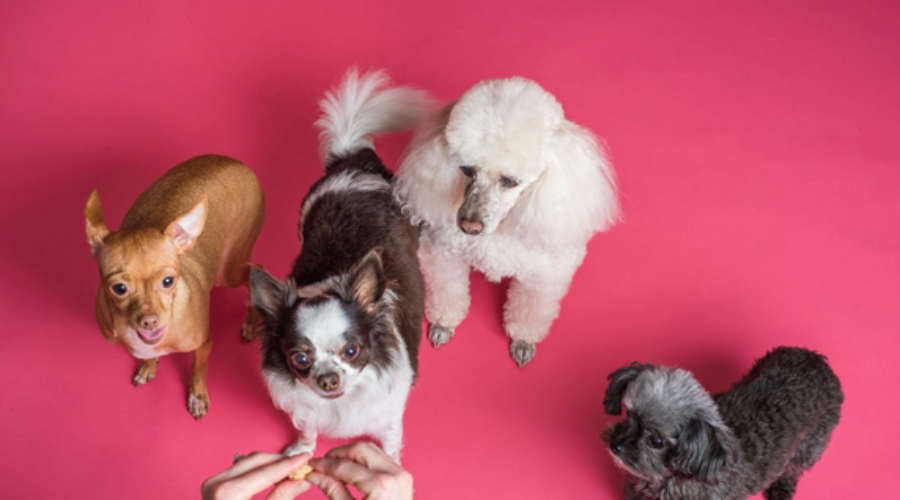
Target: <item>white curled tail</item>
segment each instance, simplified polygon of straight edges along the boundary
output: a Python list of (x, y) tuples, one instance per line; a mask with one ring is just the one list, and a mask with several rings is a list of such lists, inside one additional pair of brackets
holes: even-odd
[(408, 87), (389, 88), (390, 80), (383, 71), (373, 71), (360, 76), (354, 67), (347, 72), (342, 82), (335, 88), (327, 93), (320, 103), (322, 115), (315, 124), (320, 130), (320, 153), (324, 164), (328, 165), (333, 159), (349, 156), (364, 148), (373, 148), (373, 136), (388, 132), (413, 129), (424, 117), (430, 106), (431, 100), (426, 92)]

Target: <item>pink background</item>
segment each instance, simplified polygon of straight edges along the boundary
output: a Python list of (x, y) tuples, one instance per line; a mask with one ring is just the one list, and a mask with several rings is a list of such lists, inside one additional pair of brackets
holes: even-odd
[[(900, 332), (900, 58), (900, 5), (895, 1), (628, 2), (586, 1), (321, 2), (107, 1), (60, 2), (8, 0), (0, 4), (0, 149), (3, 153), (1, 287), (3, 338), (0, 348), (0, 477), (4, 498), (197, 498), (202, 479), (230, 465), (233, 453), (280, 449), (295, 435), (286, 416), (273, 408), (259, 375), (256, 347), (239, 343), (245, 291), (214, 291), (210, 415), (195, 423), (184, 407), (190, 356), (176, 355), (161, 360), (158, 379), (136, 390), (129, 382), (137, 361), (103, 341), (92, 316), (97, 272), (84, 238), (82, 210), (91, 190), (97, 187), (113, 229), (138, 193), (173, 164), (209, 151), (237, 157), (255, 169), (266, 192), (268, 219), (253, 258), (283, 277), (300, 248), (295, 234), (300, 200), (320, 172), (316, 149), (317, 101), (349, 66), (387, 69), (396, 81), (428, 89), (441, 99), (454, 99), (480, 79), (520, 75), (534, 79), (557, 96), (571, 118), (607, 140), (619, 177), (626, 222), (594, 239), (550, 336), (525, 371), (514, 368), (499, 321), (504, 289), (473, 278), (473, 310), (450, 344), (438, 350), (423, 346), (420, 381), (408, 400), (405, 464), (415, 475), (418, 497), (426, 500), (522, 498), (620, 498), (621, 479), (597, 435), (609, 421), (601, 407), (606, 375), (622, 364), (647, 360), (691, 369), (710, 391), (724, 390), (769, 348), (781, 344), (810, 347), (828, 355), (846, 390), (844, 417), (822, 462), (802, 479), (796, 499), (898, 498), (900, 484), (897, 430)], [(378, 142), (379, 152), (392, 166), (409, 138), (401, 134)], [(336, 443), (322, 440), (320, 454)]]

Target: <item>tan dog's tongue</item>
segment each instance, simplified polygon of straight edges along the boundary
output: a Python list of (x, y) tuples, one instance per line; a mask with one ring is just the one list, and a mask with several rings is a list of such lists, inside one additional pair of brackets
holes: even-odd
[(151, 331), (147, 331), (139, 330), (137, 331), (140, 336), (146, 340), (151, 342), (159, 339), (162, 335), (164, 331), (164, 327), (156, 330)]

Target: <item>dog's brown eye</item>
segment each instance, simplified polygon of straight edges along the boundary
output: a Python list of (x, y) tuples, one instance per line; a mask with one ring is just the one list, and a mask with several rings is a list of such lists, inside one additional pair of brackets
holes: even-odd
[(652, 435), (648, 437), (648, 442), (650, 446), (656, 449), (661, 449), (664, 445), (664, 441), (658, 437)]
[(170, 288), (174, 283), (174, 278), (172, 277), (167, 277), (163, 279), (162, 284), (164, 288)]
[(475, 168), (471, 166), (461, 166), (460, 168), (464, 175), (471, 178), (475, 175)]
[(122, 284), (116, 284), (111, 287), (111, 289), (115, 295), (120, 296), (124, 296), (127, 292), (128, 290), (126, 285)]
[(516, 179), (504, 176), (500, 178), (501, 186), (505, 188), (513, 188), (519, 185), (520, 181)]
[(359, 353), (359, 346), (351, 344), (346, 347), (343, 353), (344, 357), (351, 360), (355, 358)]

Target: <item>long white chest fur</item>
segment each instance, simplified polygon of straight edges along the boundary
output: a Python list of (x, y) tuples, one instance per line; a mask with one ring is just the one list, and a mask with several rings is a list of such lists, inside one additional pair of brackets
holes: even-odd
[(301, 381), (275, 372), (265, 371), (264, 376), (275, 405), (289, 414), (295, 427), (303, 433), (320, 434), (335, 438), (348, 438), (366, 435), (379, 437), (384, 434), (402, 428), (402, 418), (407, 398), (413, 382), (413, 374), (405, 348), (401, 343), (399, 360), (390, 368), (379, 374), (372, 366), (364, 368), (354, 385), (341, 397), (331, 400), (320, 397)]
[(489, 281), (497, 282), (507, 277), (526, 279), (534, 275), (547, 274), (573, 273), (582, 262), (586, 254), (585, 245), (555, 245), (543, 246), (535, 244), (529, 246), (518, 238), (499, 231), (488, 235), (474, 237), (464, 234), (456, 226), (428, 226), (422, 232), (420, 244), (428, 247), (433, 252), (443, 251), (454, 254), (465, 261), (472, 267), (485, 275)]

